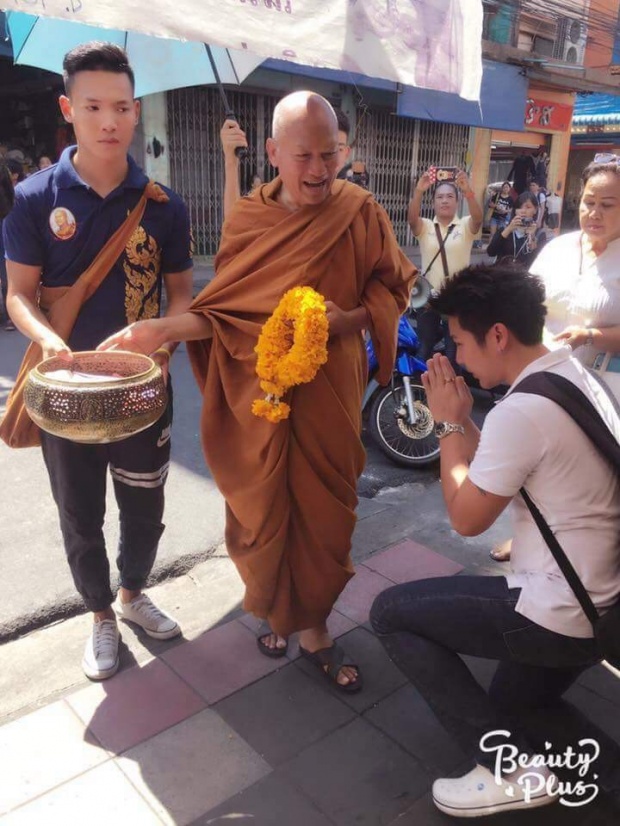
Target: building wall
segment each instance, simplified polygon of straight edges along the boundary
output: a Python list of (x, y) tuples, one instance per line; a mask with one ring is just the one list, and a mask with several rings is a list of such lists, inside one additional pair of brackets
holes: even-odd
[(143, 97), (141, 114), (142, 164), (147, 176), (165, 185), (170, 185), (170, 154), (168, 142), (168, 123), (166, 93), (159, 93)]
[[(613, 54), (618, 36), (617, 29), (619, 10), (618, 0), (590, 0), (589, 14), (591, 18), (584, 60), (584, 65), (588, 67), (604, 67), (613, 62)], [(606, 19), (610, 21), (608, 27), (603, 23)]]
[[(394, 115), (392, 101), (378, 95), (360, 95), (359, 91), (332, 84), (336, 89), (323, 88), (323, 93), (336, 100), (349, 115), (354, 127), (354, 158), (365, 162), (369, 175), (369, 188), (389, 213), (400, 244), (411, 245), (413, 241), (406, 217), (414, 180), (431, 165), (467, 167), (470, 153), (470, 127), (403, 118)], [(170, 184), (185, 200), (189, 209), (198, 255), (212, 255), (217, 251), (223, 219), (224, 168), (219, 136), (223, 116), (220, 97), (213, 87), (195, 87), (166, 93), (168, 139), (164, 159), (169, 166)], [(269, 164), (265, 149), (275, 105), (282, 96), (282, 91), (271, 90), (253, 91), (227, 90), (231, 105), (248, 137), (249, 157), (241, 166), (241, 192), (249, 191), (252, 178), (256, 173), (266, 182), (276, 174)], [(164, 121), (160, 106), (154, 104), (145, 114), (144, 128), (147, 144), (152, 130), (161, 128)], [(432, 208), (429, 198), (424, 207), (425, 214), (431, 214)], [(146, 153), (147, 168), (151, 161)]]
[[(365, 162), (369, 173), (369, 188), (390, 216), (399, 242), (408, 246), (415, 243), (407, 221), (407, 210), (415, 181), (432, 165), (466, 167), (469, 145), (470, 127), (397, 117), (387, 108), (374, 107), (357, 111), (358, 127), (356, 137), (356, 158)], [(422, 214), (431, 217), (433, 213), (431, 199), (427, 196), (422, 205)]]
[[(222, 104), (216, 89), (204, 86), (175, 90), (167, 94), (167, 105), (170, 181), (172, 187), (185, 201), (188, 207), (195, 241), (196, 255), (213, 255), (217, 251), (223, 219), (224, 166), (219, 134), (223, 119)], [(248, 159), (241, 164), (241, 192), (246, 193), (250, 190), (252, 178), (256, 173), (265, 181), (270, 180), (274, 173), (269, 164), (265, 150), (265, 141), (269, 133), (273, 110), (281, 94), (259, 94), (237, 91), (227, 91), (229, 101), (248, 138), (249, 149)]]
[[(563, 197), (564, 193), (570, 146), (571, 133), (569, 121), (567, 128), (563, 131), (555, 130), (543, 130), (537, 127), (537, 134), (543, 133), (551, 136), (547, 182), (548, 191), (556, 192)], [(530, 95), (534, 98), (551, 102), (573, 109), (575, 100), (575, 93), (562, 91), (538, 84), (530, 84)], [(557, 190), (557, 184), (561, 184), (560, 190)], [(571, 118), (573, 113), (569, 113)]]

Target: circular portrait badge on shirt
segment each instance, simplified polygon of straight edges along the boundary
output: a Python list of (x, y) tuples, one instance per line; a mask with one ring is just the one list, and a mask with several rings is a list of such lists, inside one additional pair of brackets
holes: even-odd
[(52, 231), (56, 238), (60, 240), (68, 240), (76, 233), (76, 220), (73, 214), (67, 209), (63, 207), (57, 207), (52, 210), (49, 219), (49, 224)]

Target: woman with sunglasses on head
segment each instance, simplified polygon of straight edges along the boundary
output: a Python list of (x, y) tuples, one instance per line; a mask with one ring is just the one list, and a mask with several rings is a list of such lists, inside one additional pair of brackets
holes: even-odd
[(530, 268), (531, 273), (541, 276), (545, 284), (547, 313), (546, 327), (558, 345), (568, 344), (582, 363), (591, 367), (597, 354), (608, 351), (620, 353), (620, 157), (599, 153), (583, 172), (579, 214), (580, 230), (556, 238), (549, 242)]
[(527, 268), (533, 261), (540, 251), (546, 240), (544, 232), (537, 227), (536, 220), (538, 209), (538, 204), (535, 196), (526, 191), (517, 197), (513, 217), (505, 227), (497, 229), (486, 250), (488, 256), (496, 256), (498, 261), (504, 262), (510, 260)]

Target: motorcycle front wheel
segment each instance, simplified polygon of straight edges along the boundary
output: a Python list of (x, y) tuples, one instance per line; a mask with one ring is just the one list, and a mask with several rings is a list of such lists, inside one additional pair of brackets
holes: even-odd
[(416, 416), (416, 420), (412, 425), (408, 420), (405, 390), (402, 382), (379, 390), (373, 401), (369, 413), (369, 427), (371, 435), (378, 446), (386, 456), (399, 465), (414, 467), (422, 467), (438, 461), (440, 451), (438, 441), (434, 433), (434, 421), (427, 404), (424, 388), (420, 385), (412, 384), (411, 388)]

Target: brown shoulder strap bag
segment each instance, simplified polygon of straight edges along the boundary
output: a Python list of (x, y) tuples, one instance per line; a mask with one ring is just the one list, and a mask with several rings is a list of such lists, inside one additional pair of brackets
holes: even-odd
[[(70, 335), (82, 306), (95, 292), (112, 269), (142, 219), (148, 199), (166, 202), (169, 198), (158, 185), (149, 180), (139, 201), (123, 223), (110, 238), (89, 266), (70, 287), (49, 288), (41, 287), (39, 303), (54, 331), (65, 341)], [(0, 423), (0, 438), (11, 448), (31, 447), (40, 445), (39, 429), (30, 418), (25, 408), (23, 397), (24, 386), (30, 370), (40, 363), (43, 357), (42, 348), (32, 341), (27, 349), (19, 369), (15, 383), (7, 400), (5, 415)]]

